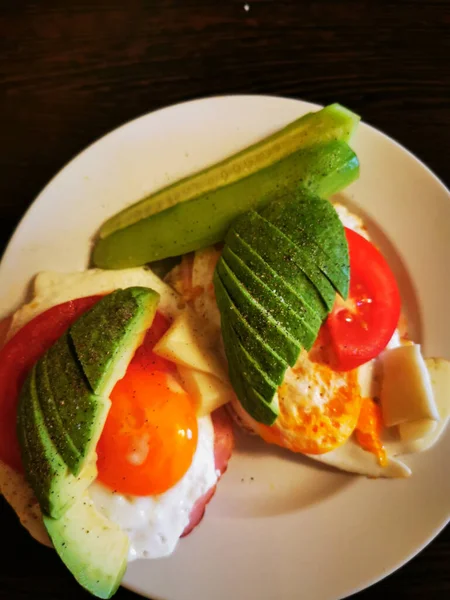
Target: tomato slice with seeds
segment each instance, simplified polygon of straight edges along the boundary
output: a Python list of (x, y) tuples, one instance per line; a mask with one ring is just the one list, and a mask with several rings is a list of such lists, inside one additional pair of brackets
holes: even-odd
[(354, 369), (379, 355), (389, 342), (399, 322), (401, 306), (401, 298), (396, 280), (386, 260), (377, 248), (363, 237), (349, 228), (345, 228), (345, 233), (349, 247), (350, 263), (350, 283), (349, 298), (344, 301), (339, 295), (325, 325), (329, 331), (334, 353), (334, 369), (344, 371)]

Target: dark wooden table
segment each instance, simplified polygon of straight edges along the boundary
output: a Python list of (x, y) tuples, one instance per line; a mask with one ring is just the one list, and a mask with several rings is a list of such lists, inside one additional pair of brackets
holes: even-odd
[[(256, 93), (292, 96), (324, 104), (339, 101), (362, 115), (364, 119), (397, 139), (428, 164), (448, 185), (450, 181), (450, 0), (339, 1), (221, 0), (90, 1), (86, 0), (3, 0), (0, 4), (0, 251), (29, 204), (52, 175), (89, 143), (121, 123), (162, 106), (201, 96), (232, 93)], [(0, 562), (0, 599), (89, 599), (60, 564), (54, 552), (38, 546), (18, 524), (12, 510), (1, 499), (0, 510), (1, 537), (4, 557)], [(357, 596), (362, 600), (393, 593), (397, 598), (435, 600), (450, 597), (450, 531), (448, 527), (428, 548), (398, 572)], [(116, 600), (137, 598), (122, 588)]]

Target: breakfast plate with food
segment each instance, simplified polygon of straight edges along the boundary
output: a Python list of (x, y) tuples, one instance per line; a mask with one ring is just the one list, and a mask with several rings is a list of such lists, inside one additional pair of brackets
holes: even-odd
[(110, 133), (75, 158), (46, 187), (27, 212), (8, 245), (0, 266), (2, 297), (0, 332), (0, 490), (30, 534), (40, 543), (52, 547), (81, 586), (99, 598), (111, 598), (121, 585), (154, 600), (295, 599), (336, 600), (372, 584), (405, 563), (439, 533), (450, 518), (450, 481), (448, 477), (450, 394), (450, 321), (446, 318), (450, 253), (450, 194), (424, 165), (394, 141), (362, 122), (359, 115), (337, 103), (322, 107), (291, 99), (263, 96), (232, 96), (197, 100), (148, 114)]

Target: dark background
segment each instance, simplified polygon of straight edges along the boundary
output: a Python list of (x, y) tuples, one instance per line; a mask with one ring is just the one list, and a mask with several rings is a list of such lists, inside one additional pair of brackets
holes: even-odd
[[(128, 120), (163, 106), (201, 96), (236, 93), (258, 93), (290, 96), (324, 104), (337, 101), (359, 113), (369, 122), (404, 144), (449, 185), (450, 101), (450, 0), (349, 1), (248, 0), (250, 11), (244, 9), (245, 0), (73, 1), (40, 1), (0, 0), (0, 251), (29, 204), (54, 173), (89, 143)], [(0, 520), (3, 557), (0, 563), (0, 599), (81, 599), (90, 597), (77, 586), (53, 552), (38, 546), (18, 524), (12, 511), (1, 499)], [(448, 527), (424, 552), (395, 574), (357, 596), (361, 600), (380, 598), (391, 591), (398, 598), (435, 600), (450, 596), (450, 531)], [(121, 588), (116, 600), (137, 598)]]

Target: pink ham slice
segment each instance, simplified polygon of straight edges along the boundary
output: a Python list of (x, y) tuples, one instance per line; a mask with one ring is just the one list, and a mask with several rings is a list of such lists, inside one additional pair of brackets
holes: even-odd
[[(233, 450), (234, 444), (232, 421), (224, 407), (222, 407), (211, 413), (214, 429), (214, 443), (215, 465), (216, 470), (220, 473), (219, 478), (226, 470)], [(196, 502), (191, 512), (190, 520), (181, 537), (188, 535), (201, 521), (205, 512), (206, 506), (214, 495), (216, 488), (215, 484), (207, 493)]]

